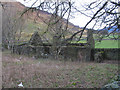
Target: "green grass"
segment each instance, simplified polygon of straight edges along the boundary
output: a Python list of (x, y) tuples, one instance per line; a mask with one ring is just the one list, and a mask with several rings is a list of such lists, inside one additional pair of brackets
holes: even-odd
[[(37, 23), (36, 23), (30, 20), (28, 20), (26, 24), (26, 27), (23, 31), (26, 33), (34, 33), (36, 31), (41, 32), (45, 31), (47, 27), (46, 24), (41, 23), (43, 22)], [(38, 29), (39, 27), (39, 31)]]
[(96, 40), (95, 47), (96, 48), (119, 48), (118, 44), (120, 41), (120, 40), (102, 40), (101, 42), (97, 42)]
[[(30, 20), (28, 20), (27, 22), (26, 20), (25, 26), (22, 31), (20, 41), (28, 41), (31, 37), (33, 33), (37, 31), (40, 35), (43, 34), (43, 31), (44, 33), (47, 28), (47, 25), (42, 23), (43, 22), (37, 23), (36, 23)], [(18, 37), (20, 32), (18, 30), (17, 34), (18, 32), (18, 35), (16, 35), (16, 39), (20, 38)]]
[[(101, 42), (95, 41), (95, 48), (119, 48), (118, 42), (119, 44), (120, 40), (102, 40)], [(82, 40), (78, 42), (77, 43), (85, 43), (88, 41), (84, 40)], [(74, 43), (75, 43), (77, 42), (75, 41), (71, 42)]]

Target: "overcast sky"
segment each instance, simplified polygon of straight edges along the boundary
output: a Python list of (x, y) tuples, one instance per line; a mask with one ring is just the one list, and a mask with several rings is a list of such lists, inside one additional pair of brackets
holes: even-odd
[[(91, 19), (79, 13), (76, 13), (74, 16), (74, 18), (70, 19), (70, 22), (74, 24), (75, 25), (79, 26), (80, 27), (84, 27), (86, 23)], [(85, 5), (83, 4), (89, 3), (93, 1), (96, 1), (94, 0), (73, 0), (77, 3), (74, 4), (78, 7), (80, 7), (80, 5)], [(35, 0), (16, 0), (18, 1), (25, 5), (26, 6), (31, 6)], [(93, 24), (93, 22), (91, 22), (89, 26), (86, 28), (90, 28)], [(44, 0), (39, 0), (37, 1), (41, 2)], [(36, 3), (36, 5), (38, 4), (40, 3)], [(48, 1), (49, 1), (50, 0), (48, 0)], [(53, 1), (54, 0), (52, 0), (52, 1)]]

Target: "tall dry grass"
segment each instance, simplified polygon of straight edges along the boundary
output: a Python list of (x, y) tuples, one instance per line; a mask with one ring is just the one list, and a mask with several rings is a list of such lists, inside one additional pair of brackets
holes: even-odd
[(82, 62), (58, 61), (46, 59), (41, 59), (35, 60), (35, 59), (23, 56), (8, 54), (3, 54), (2, 63), (3, 61), (2, 72), (2, 86), (5, 88), (12, 88), (16, 87), (17, 88), (19, 83), (22, 82), (23, 82), (24, 88), (41, 88), (66, 87), (88, 88), (99, 87), (97, 88), (101, 87), (112, 79), (113, 79), (117, 72), (118, 71), (117, 64), (98, 63), (84, 63)]

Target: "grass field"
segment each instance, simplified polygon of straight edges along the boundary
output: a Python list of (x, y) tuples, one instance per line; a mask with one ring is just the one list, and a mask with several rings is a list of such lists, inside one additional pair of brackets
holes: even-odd
[(110, 82), (114, 79), (117, 74), (118, 70), (118, 66), (117, 64), (105, 63), (95, 63), (91, 62), (87, 63), (81, 62), (61, 61), (45, 59), (41, 59), (35, 60), (35, 59), (23, 56), (15, 55), (11, 54), (8, 52), (3, 52), (2, 71), (2, 86), (5, 88), (17, 88), (21, 81), (23, 84), (24, 88), (59, 88), (57, 87), (66, 88), (96, 88), (94, 87), (100, 88), (104, 86), (106, 84)]
[(95, 44), (95, 48), (119, 48), (119, 44), (120, 40), (103, 40), (100, 42), (96, 42)]
[[(101, 42), (95, 41), (95, 48), (119, 48), (120, 40), (102, 40)], [(86, 43), (88, 41), (82, 40), (78, 42), (76, 43)], [(71, 43), (75, 43), (77, 42), (73, 42)]]

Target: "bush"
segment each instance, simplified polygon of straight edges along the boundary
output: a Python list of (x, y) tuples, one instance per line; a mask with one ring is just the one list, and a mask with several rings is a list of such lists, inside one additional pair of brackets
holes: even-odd
[(95, 57), (95, 61), (99, 63), (102, 62), (103, 62), (104, 57), (103, 56), (104, 53), (105, 52), (101, 51), (96, 53), (94, 59)]

